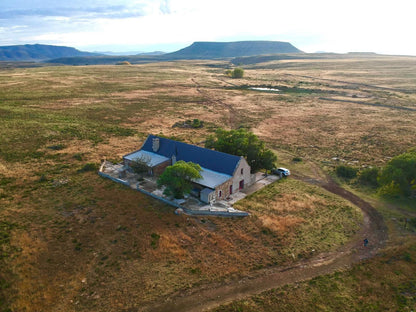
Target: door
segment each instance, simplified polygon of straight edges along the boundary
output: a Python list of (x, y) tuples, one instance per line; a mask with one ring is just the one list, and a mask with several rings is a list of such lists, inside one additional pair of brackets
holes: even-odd
[(243, 189), (244, 187), (244, 180), (241, 180), (239, 183), (239, 189)]
[(233, 186), (231, 185), (230, 184), (229, 193), (231, 195), (233, 190)]

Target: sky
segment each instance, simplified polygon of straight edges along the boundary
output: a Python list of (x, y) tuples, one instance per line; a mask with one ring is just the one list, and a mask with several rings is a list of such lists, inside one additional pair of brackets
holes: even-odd
[(342, 53), (351, 52), (374, 52), (383, 54), (416, 55), (416, 0), (410, 0), (256, 0), (66, 0), (0, 0), (0, 46), (38, 43), (73, 47), (85, 51), (141, 51), (145, 52), (158, 51), (172, 52), (187, 46), (196, 41), (224, 41), (263, 40), (288, 41), (304, 52), (314, 52), (321, 51)]

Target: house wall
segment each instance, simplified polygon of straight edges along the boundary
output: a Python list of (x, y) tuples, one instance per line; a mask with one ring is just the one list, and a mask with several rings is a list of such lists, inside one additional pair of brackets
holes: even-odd
[[(218, 200), (224, 200), (229, 196), (231, 195), (229, 191), (230, 191), (230, 186), (232, 185), (233, 181), (234, 180), (230, 179), (229, 180), (220, 185), (215, 188), (215, 198)], [(221, 191), (221, 196), (219, 196), (219, 192)]]
[[(248, 187), (249, 186), (253, 183), (253, 179), (251, 177), (250, 171), (250, 167), (245, 159), (242, 157), (235, 171), (232, 179), (232, 183), (233, 187), (232, 189), (233, 193), (237, 192), (240, 188), (240, 181), (244, 179), (244, 188)], [(243, 170), (243, 173), (241, 173), (241, 170)]]

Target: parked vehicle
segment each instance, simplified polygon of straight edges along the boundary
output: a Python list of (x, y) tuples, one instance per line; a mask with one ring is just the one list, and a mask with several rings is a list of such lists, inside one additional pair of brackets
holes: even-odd
[(274, 174), (278, 175), (282, 177), (286, 177), (290, 175), (290, 170), (282, 167), (280, 168), (274, 169), (272, 170), (272, 174)]

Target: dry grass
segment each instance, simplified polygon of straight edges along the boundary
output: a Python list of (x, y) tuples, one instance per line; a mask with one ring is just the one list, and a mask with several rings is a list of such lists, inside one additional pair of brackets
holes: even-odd
[[(2, 272), (10, 269), (13, 281), (6, 291), (9, 306), (18, 311), (114, 311), (131, 308), (203, 282), (222, 281), (244, 275), (255, 275), (259, 268), (292, 262), (292, 253), (298, 257), (310, 257), (312, 248), (318, 251), (334, 250), (354, 233), (361, 217), (354, 207), (316, 188), (289, 180), (275, 185), (239, 204), (241, 209), (250, 211), (254, 216), (244, 219), (193, 218), (173, 215), (172, 209), (131, 190), (101, 179), (94, 173), (79, 173), (78, 169), (89, 162), (99, 163), (104, 157), (113, 160), (139, 147), (148, 133), (172, 135), (193, 143), (200, 143), (217, 127), (232, 128), (249, 127), (279, 153), (283, 163), (292, 168), (292, 155), (315, 161), (329, 161), (333, 157), (359, 161), (359, 165), (380, 164), (390, 157), (415, 145), (416, 130), (414, 126), (415, 112), (395, 109), (390, 106), (415, 108), (413, 58), (385, 59), (372, 60), (316, 61), (296, 61), (265, 64), (245, 69), (246, 77), (240, 80), (225, 78), (222, 67), (210, 67), (211, 62), (181, 62), (130, 66), (48, 67), (0, 71), (0, 117), (2, 128), (0, 135), (0, 178), (12, 181), (0, 185), (0, 214), (3, 219), (18, 224), (11, 233), (16, 252), (0, 262)], [(246, 90), (243, 85), (287, 86), (287, 90), (279, 95)], [(205, 121), (202, 129), (171, 128), (175, 122), (195, 118)], [(295, 166), (300, 171), (314, 172), (305, 161)], [(359, 104), (322, 100), (322, 97), (363, 102)], [(390, 107), (368, 106), (364, 102), (382, 104)]]
[(310, 311), (322, 310), (327, 311), (339, 310), (344, 311), (413, 311), (416, 306), (414, 291), (415, 280), (414, 275), (416, 249), (414, 244), (407, 244), (389, 249), (383, 254), (354, 266), (351, 270), (318, 277), (306, 282), (299, 283), (293, 286), (287, 286), (273, 290), (223, 306), (214, 310), (219, 312), (232, 311), (240, 311), (244, 312), (259, 311)]

